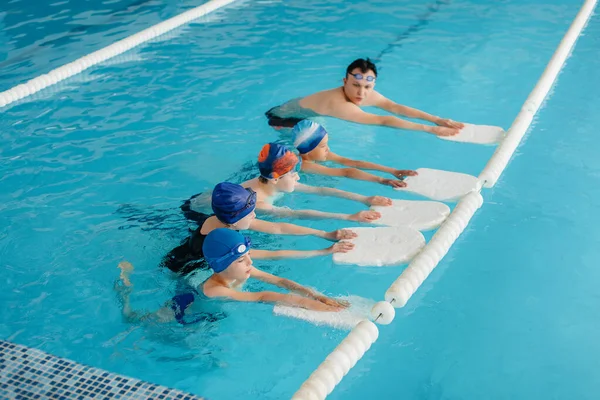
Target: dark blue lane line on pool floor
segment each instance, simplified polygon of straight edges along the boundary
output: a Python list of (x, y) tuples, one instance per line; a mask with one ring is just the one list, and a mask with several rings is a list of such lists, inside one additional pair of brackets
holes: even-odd
[[(428, 5), (427, 7), (427, 11), (417, 17), (417, 22), (411, 25), (397, 36), (395, 40), (388, 44), (377, 56), (372, 59), (374, 63), (378, 64), (383, 56), (402, 46), (402, 42), (408, 38), (413, 34), (419, 31), (429, 24), (431, 17), (440, 10), (442, 6), (450, 4), (452, 0), (436, 0), (435, 2)], [(383, 68), (379, 67), (377, 68), (380, 70)]]

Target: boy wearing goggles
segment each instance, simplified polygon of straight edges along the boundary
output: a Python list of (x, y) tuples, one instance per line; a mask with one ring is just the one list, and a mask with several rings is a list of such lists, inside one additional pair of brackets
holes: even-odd
[[(251, 246), (249, 240), (236, 231), (224, 229), (217, 229), (209, 234), (204, 242), (203, 249), (207, 261), (214, 273), (201, 286), (202, 293), (209, 298), (220, 298), (248, 302), (256, 302), (279, 303), (319, 311), (340, 311), (348, 306), (348, 304), (319, 294), (293, 281), (273, 275), (255, 268), (249, 253)], [(292, 294), (269, 291), (252, 292), (242, 291), (242, 287), (250, 277), (289, 290)]]
[[(210, 232), (204, 241), (202, 248), (205, 258), (213, 274), (196, 289), (190, 287), (186, 292), (175, 295), (160, 308), (153, 312), (132, 309), (129, 296), (134, 288), (130, 278), (134, 268), (128, 261), (119, 262), (120, 276), (114, 287), (120, 303), (123, 317), (129, 323), (166, 323), (175, 322), (181, 325), (187, 325), (199, 323), (211, 324), (225, 317), (222, 312), (210, 312), (202, 311), (202, 304), (213, 300), (231, 300), (247, 302), (256, 302), (277, 303), (319, 311), (337, 312), (349, 307), (348, 303), (336, 300), (320, 294), (293, 281), (270, 274), (254, 267), (251, 257), (251, 241), (236, 231), (225, 228), (219, 228)], [(243, 290), (243, 286), (251, 278), (256, 279), (288, 290), (293, 293), (282, 293), (271, 291), (252, 292)]]
[[(284, 128), (291, 128), (303, 119), (308, 119), (320, 116), (329, 116), (361, 124), (386, 126), (400, 129), (422, 131), (441, 136), (451, 136), (457, 134), (465, 125), (450, 119), (446, 119), (429, 114), (423, 111), (396, 103), (374, 90), (377, 76), (376, 66), (368, 59), (356, 59), (347, 67), (342, 87), (319, 92), (303, 98), (293, 99), (266, 112), (268, 123), (276, 129)], [(380, 108), (396, 115), (432, 122), (438, 126), (415, 123), (390, 115), (382, 116), (364, 112), (360, 106), (372, 106)]]

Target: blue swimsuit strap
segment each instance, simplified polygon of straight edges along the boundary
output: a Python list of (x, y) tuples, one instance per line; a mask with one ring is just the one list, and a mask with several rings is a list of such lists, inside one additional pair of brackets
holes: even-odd
[(190, 292), (174, 296), (171, 300), (171, 309), (173, 310), (176, 321), (182, 325), (188, 325), (203, 321), (215, 322), (219, 319), (218, 316), (208, 313), (195, 313), (187, 316), (185, 313), (186, 308), (193, 303), (196, 299), (195, 293), (197, 293), (194, 289), (194, 293)]
[(184, 294), (179, 294), (174, 296), (171, 300), (170, 306), (174, 313), (175, 318), (178, 323), (183, 324), (187, 324), (184, 318), (186, 309), (190, 304), (194, 302), (195, 298), (194, 293), (186, 293)]

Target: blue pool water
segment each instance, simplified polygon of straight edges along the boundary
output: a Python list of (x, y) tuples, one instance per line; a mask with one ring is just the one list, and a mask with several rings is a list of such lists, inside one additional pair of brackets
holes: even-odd
[[(475, 123), (509, 126), (579, 8), (580, 1), (470, 1), (356, 1), (241, 2), (60, 85), (32, 100), (0, 110), (0, 217), (1, 301), (0, 337), (95, 366), (214, 398), (286, 399), (347, 333), (275, 316), (268, 305), (226, 305), (229, 317), (211, 326), (143, 328), (123, 323), (112, 287), (120, 259), (130, 260), (135, 266), (133, 307), (156, 309), (174, 291), (174, 282), (156, 267), (162, 255), (183, 239), (189, 226), (178, 212), (180, 201), (225, 179), (242, 180), (256, 172), (253, 163), (262, 144), (280, 137), (265, 124), (264, 110), (285, 100), (339, 84), (346, 64), (360, 56), (378, 57), (381, 75), (376, 88), (391, 98), (437, 114)], [(593, 17), (523, 145), (496, 187), (483, 193), (486, 202), (454, 247), (391, 325), (380, 328), (380, 338), (330, 397), (336, 399), (391, 398), (594, 398), (600, 389), (597, 315), (600, 249), (597, 244), (600, 166), (595, 139), (598, 116), (600, 23)], [(58, 2), (44, 6), (21, 0), (4, 4), (0, 10), (0, 87), (2, 91), (195, 5), (191, 0), (167, 6), (158, 2)], [(342, 154), (406, 168), (430, 167), (479, 174), (494, 148), (445, 142), (423, 133), (404, 132), (327, 120), (333, 149)], [(349, 293), (378, 300), (403, 268), (361, 268), (334, 266), (329, 256), (301, 261), (256, 262), (257, 266), (336, 295)], [(360, 204), (292, 194), (283, 205), (354, 212), (363, 208)], [(409, 198), (374, 184), (302, 176), (310, 184), (324, 184), (364, 193)], [(329, 245), (320, 239), (252, 236), (264, 248), (319, 248)], [(300, 221), (326, 230), (350, 225), (335, 221)]]

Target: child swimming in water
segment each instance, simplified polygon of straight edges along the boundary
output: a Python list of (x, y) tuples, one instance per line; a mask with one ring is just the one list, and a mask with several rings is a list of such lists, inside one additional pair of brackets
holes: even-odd
[(388, 206), (392, 204), (391, 199), (380, 196), (365, 196), (332, 188), (311, 186), (298, 183), (301, 160), (285, 146), (274, 143), (264, 145), (259, 155), (259, 163), (260, 176), (241, 184), (246, 188), (251, 189), (257, 193), (257, 209), (265, 211), (281, 216), (317, 218), (329, 218), (365, 222), (371, 222), (381, 218), (381, 213), (371, 210), (361, 211), (354, 214), (331, 213), (313, 210), (293, 210), (273, 206), (274, 197), (278, 193), (288, 193), (296, 191), (307, 193), (344, 198), (360, 202), (367, 205), (373, 205)]
[[(203, 245), (205, 257), (213, 273), (197, 290), (191, 288), (186, 292), (174, 296), (155, 312), (144, 312), (132, 310), (129, 297), (133, 287), (130, 277), (134, 267), (127, 261), (119, 263), (120, 276), (114, 287), (121, 303), (123, 316), (129, 323), (161, 323), (176, 322), (182, 325), (187, 325), (200, 322), (215, 322), (223, 317), (221, 313), (193, 312), (192, 308), (210, 300), (231, 300), (235, 301), (277, 303), (319, 311), (336, 312), (348, 307), (348, 303), (339, 301), (317, 293), (293, 281), (273, 275), (255, 268), (250, 256), (251, 244), (249, 240), (236, 231), (224, 228), (217, 228), (207, 235)], [(293, 293), (282, 293), (270, 291), (250, 292), (242, 290), (244, 285), (250, 278), (259, 280), (288, 290)]]
[[(389, 173), (398, 178), (417, 175), (416, 171), (410, 170), (400, 170), (369, 162), (349, 159), (332, 152), (328, 145), (329, 138), (327, 132), (323, 126), (311, 120), (302, 120), (295, 125), (292, 131), (294, 139), (294, 145), (300, 154), (302, 161), (301, 171), (310, 173), (333, 176), (346, 177), (359, 180), (369, 181), (391, 186), (395, 188), (406, 187), (406, 183), (401, 180), (390, 179), (381, 177), (361, 170), (366, 169), (375, 170)], [(321, 165), (318, 163), (330, 161), (347, 166), (349, 168), (333, 168)]]
[[(356, 237), (356, 234), (349, 230), (340, 230), (329, 232), (304, 227), (292, 224), (269, 222), (256, 218), (255, 210), (257, 202), (257, 194), (250, 189), (246, 189), (239, 185), (227, 182), (222, 182), (215, 186), (212, 195), (212, 207), (214, 215), (210, 216), (193, 211), (194, 215), (193, 219), (198, 223), (198, 228), (177, 247), (172, 250), (163, 258), (162, 265), (179, 274), (186, 275), (198, 269), (206, 269), (202, 248), (207, 235), (212, 231), (219, 228), (225, 228), (233, 230), (252, 230), (266, 233), (286, 235), (311, 235), (332, 240), (350, 239)], [(355, 246), (351, 243), (342, 241), (324, 249), (303, 251), (297, 250), (273, 250), (252, 249), (252, 258), (262, 259), (305, 258), (340, 252), (347, 252)]]
[[(270, 274), (254, 267), (250, 254), (251, 245), (249, 240), (236, 231), (225, 229), (216, 229), (207, 236), (203, 246), (205, 257), (214, 274), (201, 285), (201, 290), (206, 297), (217, 298), (249, 302), (259, 302), (276, 303), (305, 308), (317, 311), (340, 311), (348, 306), (348, 303), (339, 301), (319, 294), (293, 281)], [(287, 294), (271, 291), (249, 292), (241, 290), (243, 286), (250, 278), (259, 280), (288, 290), (295, 293)]]

